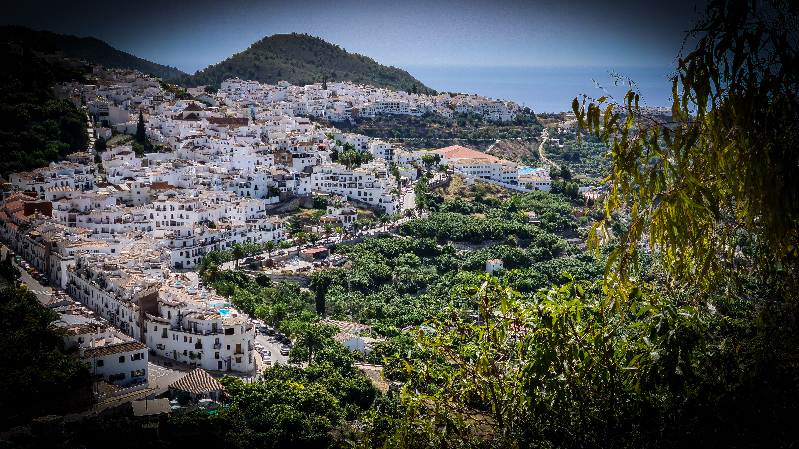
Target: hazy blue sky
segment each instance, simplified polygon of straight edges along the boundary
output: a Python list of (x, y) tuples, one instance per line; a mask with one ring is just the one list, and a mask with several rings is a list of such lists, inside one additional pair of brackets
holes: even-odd
[(119, 49), (152, 61), (173, 66), (190, 73), (221, 61), (267, 35), (295, 32), (312, 34), (351, 51), (368, 56), (382, 64), (400, 67), (418, 65), (475, 66), (582, 66), (611, 67), (615, 66), (664, 67), (676, 56), (686, 31), (698, 16), (692, 12), (697, 1), (642, 1), (638, 0), (598, 1), (478, 1), (474, 0), (445, 2), (380, 0), (368, 1), (325, 1), (303, 0), (267, 1), (244, 0), (224, 2), (197, 0), (145, 1), (99, 3), (70, 1), (18, 2), (5, 6), (2, 22), (62, 33), (96, 37)]

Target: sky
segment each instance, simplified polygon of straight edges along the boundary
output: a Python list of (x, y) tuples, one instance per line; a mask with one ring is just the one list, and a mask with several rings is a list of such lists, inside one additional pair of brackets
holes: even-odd
[(277, 1), (238, 0), (223, 2), (203, 0), (144, 0), (126, 3), (89, 4), (85, 2), (45, 0), (32, 7), (26, 2), (17, 2), (4, 6), (4, 17), (0, 22), (80, 36), (94, 36), (119, 49), (151, 61), (172, 66), (193, 73), (248, 48), (254, 42), (266, 36), (283, 33), (307, 33), (374, 59), (379, 63), (402, 68), (416, 66), (547, 67), (663, 67), (672, 62), (680, 49), (685, 33), (700, 16), (694, 12), (697, 0), (650, 1), (630, 0), (608, 1), (529, 0), (525, 1), (475, 0), (430, 1), (362, 0), (289, 0)]
[(82, 37), (93, 36), (125, 52), (191, 73), (222, 61), (268, 35), (297, 32), (317, 36), (352, 53), (365, 55), (384, 65), (403, 68), (427, 86), (440, 91), (461, 92), (514, 101), (541, 111), (557, 112), (570, 109), (575, 95), (589, 94), (594, 98), (610, 93), (622, 99), (628, 85), (611, 91), (610, 71), (633, 77), (650, 106), (671, 106), (669, 76), (687, 33), (703, 12), (706, 0), (641, 1), (637, 0), (455, 0), (437, 2), (426, 0), (235, 0), (220, 2), (205, 0), (139, 0), (127, 3), (90, 4), (71, 0), (41, 0), (33, 7), (22, 1), (6, 5), (0, 24), (18, 25)]

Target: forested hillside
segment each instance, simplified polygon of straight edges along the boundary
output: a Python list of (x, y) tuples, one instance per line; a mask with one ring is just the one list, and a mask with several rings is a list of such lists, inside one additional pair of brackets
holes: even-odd
[(302, 85), (320, 82), (348, 81), (399, 90), (409, 90), (415, 85), (418, 92), (424, 92), (430, 90), (407, 72), (398, 68), (384, 66), (365, 56), (349, 53), (344, 49), (318, 38), (302, 34), (291, 33), (268, 36), (253, 44), (246, 50), (192, 75), (184, 75), (170, 81), (188, 87), (202, 85), (218, 85), (225, 79), (237, 77), (272, 84), (284, 80), (295, 85)]
[(44, 166), (50, 162), (63, 160), (66, 155), (72, 152), (85, 150), (88, 140), (86, 128), (86, 113), (71, 102), (59, 100), (54, 96), (53, 83), (77, 80), (82, 80), (84, 75), (82, 71), (58, 64), (49, 64), (30, 54), (18, 56), (3, 51), (0, 55), (0, 154), (4, 155), (0, 163), (0, 174), (6, 175), (10, 172), (25, 171)]
[(58, 50), (63, 51), (65, 56), (81, 59), (110, 68), (132, 69), (144, 73), (149, 73), (164, 79), (174, 78), (185, 73), (173, 67), (152, 62), (117, 49), (102, 41), (90, 36), (81, 38), (73, 35), (58, 34), (43, 30), (32, 30), (28, 28), (15, 26), (0, 27), (0, 42), (21, 44), (28, 49), (45, 52), (50, 52)]
[[(352, 132), (383, 139), (400, 139), (405, 146), (411, 148), (439, 148), (452, 145), (455, 140), (468, 144), (472, 148), (484, 151), (499, 139), (510, 139), (533, 143), (543, 128), (532, 111), (527, 108), (519, 112), (514, 120), (504, 122), (485, 120), (481, 115), (472, 113), (455, 113), (451, 119), (439, 114), (431, 113), (416, 117), (395, 115), (389, 116), (377, 116), (373, 119), (357, 119), (355, 123), (343, 122), (336, 122), (331, 125), (348, 132)], [(537, 151), (533, 153), (527, 152), (514, 159), (520, 161), (537, 158)]]

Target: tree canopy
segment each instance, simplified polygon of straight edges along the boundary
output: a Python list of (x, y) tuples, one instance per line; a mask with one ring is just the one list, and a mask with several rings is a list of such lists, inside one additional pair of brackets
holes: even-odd
[(639, 94), (630, 90), (622, 105), (609, 104), (606, 97), (582, 107), (575, 98), (573, 106), (580, 124), (608, 146), (613, 163), (611, 176), (605, 181), (611, 190), (604, 200), (606, 219), (596, 227), (608, 227), (613, 210), (631, 211), (631, 224), (620, 247), (612, 256), (608, 273), (620, 281), (630, 277), (640, 242), (662, 255), (670, 274), (678, 281), (702, 284), (705, 292), (724, 287), (740, 287), (740, 274), (751, 270), (764, 282), (774, 285), (775, 295), (796, 297), (796, 266), (799, 259), (799, 153), (796, 149), (799, 103), (797, 99), (797, 8), (788, 1), (713, 0), (690, 36), (698, 41), (696, 48), (678, 59), (678, 67), (672, 78), (673, 90), (672, 121), (666, 121), (648, 116), (639, 107)]

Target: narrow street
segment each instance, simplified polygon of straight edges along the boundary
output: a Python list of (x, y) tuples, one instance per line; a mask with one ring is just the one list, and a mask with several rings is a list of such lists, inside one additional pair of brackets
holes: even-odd
[(280, 354), (280, 349), (282, 345), (274, 340), (273, 338), (265, 335), (259, 332), (255, 339), (256, 342), (264, 346), (266, 350), (271, 352), (271, 356), (269, 356), (272, 365), (278, 363), (284, 364), (288, 364), (288, 356), (284, 356)]
[[(37, 298), (42, 305), (48, 304), (52, 300), (51, 285), (44, 286), (28, 274), (22, 266), (18, 265), (15, 260), (14, 265), (20, 270), (22, 282), (27, 286), (28, 290), (36, 294)], [(0, 253), (4, 259), (8, 248), (3, 244)], [(55, 288), (59, 288), (57, 285)]]

